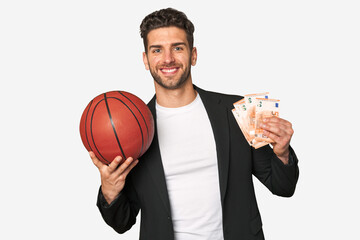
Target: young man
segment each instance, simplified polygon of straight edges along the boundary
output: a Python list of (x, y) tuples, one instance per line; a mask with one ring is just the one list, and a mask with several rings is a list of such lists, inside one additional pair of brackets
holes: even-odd
[(289, 122), (280, 118), (269, 118), (262, 124), (266, 135), (274, 140), (273, 148), (266, 146), (256, 150), (249, 146), (231, 113), (232, 105), (242, 97), (205, 91), (193, 85), (190, 70), (196, 64), (197, 51), (193, 44), (193, 25), (182, 12), (170, 8), (157, 11), (147, 16), (140, 26), (145, 48), (143, 59), (146, 68), (153, 75), (156, 94), (148, 105), (154, 116), (156, 127), (154, 139), (149, 149), (139, 161), (129, 158), (121, 165), (119, 156), (108, 166), (103, 164), (90, 152), (91, 157), (101, 174), (101, 186), (98, 197), (98, 207), (105, 221), (119, 233), (127, 231), (135, 223), (137, 214), (141, 208), (140, 239), (156, 240), (215, 239), (213, 240), (264, 239), (261, 219), (256, 201), (252, 179), (253, 174), (275, 195), (290, 197), (294, 192), (298, 177), (297, 158), (289, 143), (294, 131)]

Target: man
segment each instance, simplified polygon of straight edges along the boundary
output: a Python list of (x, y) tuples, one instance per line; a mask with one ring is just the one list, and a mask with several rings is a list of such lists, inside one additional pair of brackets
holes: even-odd
[(135, 223), (137, 214), (141, 208), (140, 239), (158, 240), (209, 239), (219, 240), (264, 239), (261, 219), (256, 201), (252, 179), (253, 174), (274, 194), (289, 197), (294, 193), (298, 177), (297, 158), (289, 143), (294, 130), (289, 122), (280, 118), (267, 118), (263, 124), (264, 133), (275, 141), (271, 146), (266, 146), (256, 150), (249, 146), (231, 113), (232, 105), (242, 97), (205, 91), (193, 85), (190, 68), (196, 64), (197, 51), (193, 44), (193, 25), (182, 12), (170, 8), (157, 11), (145, 17), (140, 27), (145, 49), (143, 56), (145, 67), (153, 75), (156, 94), (148, 105), (154, 116), (156, 127), (154, 139), (149, 149), (139, 161), (128, 157), (122, 164), (119, 156), (108, 166), (103, 164), (90, 152), (91, 158), (101, 173), (101, 186), (98, 197), (98, 207), (105, 221), (119, 233), (127, 231)]

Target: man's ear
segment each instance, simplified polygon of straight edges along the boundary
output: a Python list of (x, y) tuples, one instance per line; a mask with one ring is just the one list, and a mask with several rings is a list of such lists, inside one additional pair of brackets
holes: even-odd
[(197, 59), (197, 51), (196, 47), (193, 47), (191, 55), (191, 65), (194, 66), (196, 65)]
[(143, 60), (145, 67), (146, 70), (149, 70), (149, 66), (146, 52), (143, 52)]

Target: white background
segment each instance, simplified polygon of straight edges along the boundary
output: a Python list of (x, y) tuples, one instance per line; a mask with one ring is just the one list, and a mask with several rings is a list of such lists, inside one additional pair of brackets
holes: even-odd
[(188, 1), (93, 1), (89, 0), (29, 1), (3, 0), (0, 4), (0, 44), (1, 116), (0, 121), (1, 155), (0, 182), (1, 186), (0, 211), (1, 224), (0, 239), (138, 239), (139, 224), (123, 235), (118, 235), (104, 223), (95, 205), (100, 178), (81, 141), (78, 128), (81, 114), (88, 102), (98, 94), (112, 90), (124, 90), (134, 93), (147, 103), (154, 93), (152, 78), (142, 64), (143, 44), (138, 32), (141, 20), (152, 11), (171, 6), (185, 12), (195, 25), (195, 45), (198, 49), (198, 64), (192, 70), (194, 83), (207, 90), (243, 95), (248, 93), (269, 91), (271, 96), (281, 100), (281, 116), (293, 123), (295, 131), (292, 144), (299, 158), (300, 176), (296, 192), (292, 198), (275, 197), (257, 181), (255, 186), (263, 222), (264, 233), (268, 240), (339, 239), (358, 239), (359, 207), (359, 172), (358, 127), (360, 64), (360, 10), (358, 1), (307, 0), (297, 1)]

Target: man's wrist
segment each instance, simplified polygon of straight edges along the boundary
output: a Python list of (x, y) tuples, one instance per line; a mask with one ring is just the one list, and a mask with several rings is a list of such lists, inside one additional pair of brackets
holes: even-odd
[(100, 186), (99, 195), (99, 202), (103, 208), (109, 208), (114, 205), (121, 196), (122, 194), (121, 192), (109, 203), (107, 199), (105, 197), (102, 191), (101, 187)]
[(286, 165), (290, 164), (289, 163), (289, 159), (290, 151), (288, 150), (287, 149), (286, 153), (279, 155), (276, 156)]
[(101, 187), (101, 191), (103, 196), (109, 206), (117, 197), (118, 197), (119, 193), (109, 193), (105, 191), (105, 193), (103, 187)]

